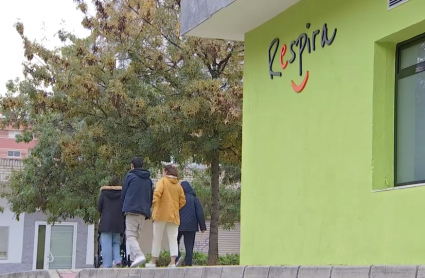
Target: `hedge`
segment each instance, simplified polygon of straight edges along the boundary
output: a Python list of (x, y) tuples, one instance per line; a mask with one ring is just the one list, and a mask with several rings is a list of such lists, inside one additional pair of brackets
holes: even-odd
[[(223, 256), (219, 256), (219, 265), (239, 265), (240, 258), (239, 254), (227, 254)], [(208, 262), (208, 255), (200, 252), (194, 252), (193, 257), (193, 265), (196, 266), (206, 266)], [(160, 267), (165, 267), (169, 265), (170, 261), (170, 254), (168, 251), (165, 251), (161, 252), (157, 262), (157, 266)], [(151, 256), (149, 253), (147, 256), (147, 262), (151, 262)], [(182, 254), (183, 258), (185, 255), (183, 252)]]

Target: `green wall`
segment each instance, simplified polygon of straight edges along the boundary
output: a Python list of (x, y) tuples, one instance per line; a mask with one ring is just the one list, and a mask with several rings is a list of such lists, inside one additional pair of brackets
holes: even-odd
[[(413, 0), (390, 11), (386, 8), (387, 0), (302, 0), (300, 2), (270, 21), (246, 34), (243, 135), (243, 153), (241, 243), (241, 263), (251, 265), (319, 265), (422, 264), (425, 260), (425, 187), (419, 187), (377, 192), (373, 190), (393, 188), (394, 130), (394, 63), (396, 43), (425, 32), (425, 0)], [(323, 48), (318, 44), (316, 51), (309, 54), (305, 51), (303, 58), (304, 73), (309, 70), (310, 78), (304, 91), (298, 94), (291, 89), (291, 79), (298, 83), (303, 79), (298, 74), (298, 59), (284, 71), (280, 70), (279, 49), (273, 67), (284, 75), (270, 80), (268, 69), (268, 48), (274, 38), (279, 38), (281, 43), (289, 44), (302, 33), (321, 29), (324, 23), (328, 24), (330, 36), (335, 28), (339, 30), (333, 44)], [(308, 31), (305, 23), (312, 23)]]

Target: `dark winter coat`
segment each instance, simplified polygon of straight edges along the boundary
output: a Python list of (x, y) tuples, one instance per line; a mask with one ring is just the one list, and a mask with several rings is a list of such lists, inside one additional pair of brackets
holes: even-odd
[(182, 181), (181, 185), (184, 191), (186, 199), (186, 205), (180, 209), (180, 222), (179, 231), (184, 232), (189, 231), (193, 231), (195, 232), (200, 230), (205, 232), (206, 228), (205, 218), (202, 206), (193, 189), (187, 181)]
[(124, 218), (122, 212), (121, 213), (122, 204), (121, 200), (122, 188), (121, 186), (102, 186), (101, 191), (97, 206), (98, 210), (101, 215), (99, 227), (99, 232), (120, 233), (124, 233)]
[(127, 173), (124, 179), (121, 199), (123, 204), (122, 209), (122, 213), (128, 213), (139, 214), (144, 215), (147, 219), (151, 217), (151, 209), (153, 197), (153, 185), (152, 181), (150, 177), (150, 172), (146, 170), (140, 169), (134, 169)]

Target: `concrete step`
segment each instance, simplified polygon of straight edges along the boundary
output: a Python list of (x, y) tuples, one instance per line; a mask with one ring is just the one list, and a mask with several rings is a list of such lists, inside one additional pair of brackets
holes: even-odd
[(170, 269), (166, 268), (148, 269), (85, 269), (80, 272), (77, 278), (113, 278), (127, 277), (138, 278), (388, 278), (425, 278), (425, 266), (322, 266), (320, 267), (306, 266), (225, 266), (220, 266), (216, 267), (195, 267)]
[[(74, 269), (70, 270), (59, 270), (57, 271), (59, 276), (57, 277), (60, 278), (76, 278), (76, 277), (81, 270), (79, 269)], [(53, 278), (52, 276), (51, 278)]]
[(0, 278), (52, 278), (75, 278), (81, 270), (47, 270), (49, 271), (44, 270), (40, 270), (38, 271), (23, 272), (4, 274), (0, 275)]
[(77, 274), (78, 270), (64, 271), (36, 271), (17, 273), (13, 273), (0, 275), (0, 278), (61, 278), (72, 278), (76, 276), (78, 278), (119, 278), (123, 277), (134, 278), (425, 278), (425, 266), (411, 266), (402, 265), (398, 266), (323, 266), (319, 267), (305, 266), (233, 266), (201, 267), (176, 268), (172, 269), (165, 268), (149, 269), (130, 269), (126, 268), (122, 269), (83, 269)]

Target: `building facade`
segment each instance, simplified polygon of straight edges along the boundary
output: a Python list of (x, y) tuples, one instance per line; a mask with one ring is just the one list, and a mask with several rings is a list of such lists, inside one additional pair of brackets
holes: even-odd
[[(94, 226), (85, 224), (81, 219), (70, 219), (54, 225), (49, 225), (45, 214), (39, 212), (21, 215), (19, 221), (14, 217), (14, 213), (9, 209), (7, 200), (0, 198), (0, 205), (6, 209), (0, 215), (0, 274), (4, 273), (45, 269), (60, 269), (92, 267), (94, 258)], [(8, 186), (8, 178), (13, 171), (20, 171), (23, 167), (22, 159), (29, 157), (32, 148), (37, 144), (37, 139), (27, 143), (16, 143), (16, 136), (21, 135), (23, 131), (9, 126), (0, 130), (0, 182), (4, 188)]]
[(16, 136), (22, 135), (22, 130), (19, 130), (12, 127), (8, 127), (0, 130), (0, 158), (19, 159), (23, 159), (27, 157), (30, 153), (31, 149), (35, 146), (37, 141), (34, 140), (27, 144), (22, 142), (17, 144), (16, 140)]
[[(21, 215), (19, 221), (14, 217), (14, 213), (9, 210), (7, 200), (0, 198), (0, 206), (5, 208), (3, 213), (0, 213), (0, 274), (6, 273), (46, 269), (79, 269), (93, 266), (94, 254), (94, 226), (85, 224), (81, 219), (69, 219), (51, 226), (47, 222), (47, 216), (40, 212)], [(8, 177), (12, 172), (21, 170), (23, 166), (22, 160), (18, 159), (0, 158), (0, 181), (3, 185), (7, 184)]]
[(241, 231), (241, 263), (251, 265), (338, 265), (421, 264), (425, 259), (424, 215), (425, 209), (425, 56), (425, 0), (364, 0), (352, 1), (330, 0), (279, 0), (257, 1), (231, 0), (182, 0), (182, 35), (245, 41), (245, 71), (244, 78)]

